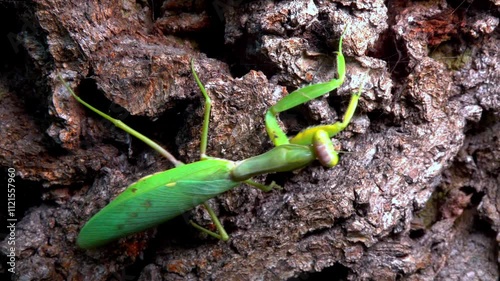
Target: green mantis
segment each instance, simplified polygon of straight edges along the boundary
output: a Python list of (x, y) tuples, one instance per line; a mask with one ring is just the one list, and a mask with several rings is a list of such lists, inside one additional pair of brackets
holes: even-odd
[(337, 66), (338, 78), (322, 83), (306, 86), (291, 93), (269, 109), (265, 116), (266, 130), (275, 147), (265, 153), (240, 161), (232, 161), (208, 156), (206, 152), (211, 104), (211, 100), (196, 73), (193, 62), (191, 62), (191, 70), (205, 100), (205, 111), (200, 146), (200, 160), (189, 164), (181, 163), (167, 151), (151, 140), (129, 127), (119, 120), (113, 118), (98, 110), (78, 97), (60, 76), (60, 79), (74, 98), (88, 108), (110, 121), (116, 126), (140, 139), (171, 161), (176, 168), (149, 175), (132, 184), (121, 194), (96, 214), (84, 225), (77, 239), (77, 244), (82, 248), (91, 248), (98, 247), (117, 239), (149, 228), (171, 219), (203, 203), (218, 230), (215, 233), (191, 221), (191, 225), (203, 232), (222, 240), (229, 240), (228, 235), (213, 211), (205, 202), (210, 199), (243, 183), (254, 186), (264, 191), (269, 191), (276, 185), (263, 185), (251, 180), (252, 176), (275, 172), (291, 171), (305, 166), (317, 159), (326, 167), (332, 167), (338, 163), (339, 157), (333, 146), (330, 138), (344, 129), (349, 123), (355, 111), (362, 88), (353, 94), (342, 121), (333, 124), (316, 126), (303, 130), (290, 140), (280, 127), (276, 117), (279, 113), (325, 94), (337, 88), (343, 83), (345, 76), (345, 63), (341, 48), (343, 43), (341, 36), (337, 55)]

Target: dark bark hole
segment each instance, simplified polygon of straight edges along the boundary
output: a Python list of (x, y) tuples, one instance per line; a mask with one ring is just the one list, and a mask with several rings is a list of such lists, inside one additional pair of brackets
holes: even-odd
[(409, 59), (407, 54), (407, 50), (404, 46), (402, 39), (398, 39), (392, 30), (388, 29), (383, 33), (382, 33), (377, 42), (373, 45), (374, 47), (367, 51), (367, 55), (373, 57), (381, 59), (388, 63), (389, 70), (392, 75), (392, 77), (398, 80), (401, 80), (408, 76), (411, 71), (408, 68)]
[(310, 126), (315, 123), (311, 119), (307, 111), (302, 104), (297, 107), (290, 109), (285, 112), (280, 113), (279, 118), (284, 124), (286, 132), (288, 136), (294, 136), (302, 130)]
[(279, 173), (275, 173), (269, 174), (266, 176), (265, 183), (267, 185), (269, 185), (273, 182), (283, 188), (288, 179), (290, 179), (293, 175), (293, 173), (291, 172), (281, 172)]
[[(8, 186), (8, 167), (2, 167), (0, 170), (1, 171), (0, 178), (5, 185), (5, 189), (10, 189), (15, 188), (15, 194), (15, 201), (9, 201), (6, 195), (1, 205), (2, 211), (0, 214), (0, 218), (6, 222), (9, 217), (7, 211), (8, 207), (14, 207), (6, 202), (15, 202), (15, 210), (16, 218), (19, 222), (21, 219), (21, 215), (24, 216), (26, 211), (32, 207), (39, 206), (42, 202), (42, 192), (41, 183), (21, 179), (17, 174), (14, 178), (15, 182), (11, 182), (11, 186)], [(10, 230), (4, 227), (0, 233), (0, 237), (4, 237), (8, 232)]]
[(484, 195), (484, 192), (477, 192), (475, 188), (470, 186), (464, 186), (460, 188), (460, 191), (467, 195), (471, 195), (470, 204), (470, 205), (474, 206), (478, 206), (481, 202)]
[(370, 204), (368, 203), (363, 203), (359, 204), (356, 204), (355, 206), (356, 212), (359, 216), (364, 217), (367, 215), (370, 207)]
[(416, 240), (414, 239), (418, 239), (424, 236), (426, 232), (425, 233), (425, 229), (416, 229), (414, 230), (410, 230), (409, 235), (410, 238)]
[(489, 237), (494, 240), (496, 240), (497, 231), (496, 233), (496, 231), (492, 229), (492, 223), (480, 218), (481, 217), (476, 216), (474, 220), (474, 227), (471, 229), (474, 229), (474, 232), (479, 233), (481, 233)]
[(455, 13), (458, 10), (468, 11), (475, 10), (490, 11), (494, 8), (494, 4), (490, 1), (473, 1), (453, 0), (449, 0), (445, 1), (450, 5), (450, 7), (454, 9)]
[(347, 278), (349, 273), (349, 269), (339, 263), (337, 263), (330, 267), (325, 268), (321, 272), (307, 273), (302, 273), (298, 276), (286, 280), (289, 281), (301, 281), (303, 280), (312, 281), (329, 280), (334, 281), (347, 280)]
[(196, 238), (200, 235), (200, 232), (189, 224), (191, 217), (190, 211), (188, 211), (183, 214), (161, 224), (157, 228), (157, 233), (155, 238), (149, 248), (149, 249), (153, 249), (164, 248), (166, 244), (186, 244), (193, 243), (198, 240), (200, 240)]
[(258, 38), (250, 35), (246, 36), (242, 36), (231, 45), (230, 46), (230, 51), (225, 53), (226, 62), (230, 65), (232, 75), (235, 77), (241, 77), (246, 74), (251, 70), (257, 70), (261, 71), (269, 78), (278, 73), (278, 69), (274, 63), (270, 63), (267, 59), (263, 58), (260, 48), (261, 43)]
[(383, 132), (387, 130), (387, 128), (391, 128), (398, 132), (404, 132), (399, 119), (395, 117), (393, 113), (387, 113), (380, 109), (375, 109), (370, 112), (366, 113), (369, 120), (371, 120), (370, 125), (371, 130), (375, 132)]

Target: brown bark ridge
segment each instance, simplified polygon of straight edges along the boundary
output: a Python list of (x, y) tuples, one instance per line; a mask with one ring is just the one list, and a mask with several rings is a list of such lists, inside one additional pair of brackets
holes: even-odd
[[(4, 53), (0, 93), (0, 163), (5, 183), (10, 167), (15, 169), (16, 191), (15, 274), (8, 273), (9, 266), (2, 267), (2, 275), (20, 280), (497, 280), (500, 219), (500, 86), (499, 25), (500, 5), (499, 1), (380, 1), (313, 0), (279, 1), (83, 1), (39, 0), (23, 2), (2, 3), (4, 42), (10, 51)], [(237, 161), (271, 149), (262, 123), (265, 110), (292, 89), (335, 77), (335, 53), (339, 37), (348, 22), (343, 48), (347, 61), (347, 80), (337, 91), (280, 117), (291, 135), (306, 126), (331, 122), (343, 114), (351, 92), (357, 88), (366, 72), (370, 74), (352, 124), (338, 136), (343, 152), (340, 165), (328, 170), (316, 163), (298, 171), (257, 177), (257, 181), (277, 181), (284, 188), (267, 193), (242, 185), (210, 201), (232, 238), (226, 243), (201, 235), (185, 223), (184, 217), (205, 225), (210, 222), (203, 208), (192, 209), (182, 217), (98, 249), (82, 251), (74, 243), (82, 225), (128, 185), (143, 176), (172, 167), (169, 162), (78, 104), (57, 80), (58, 73), (85, 99), (161, 143), (185, 162), (197, 161), (203, 107), (201, 96), (188, 67), (191, 59), (214, 101), (211, 117), (208, 154)], [(5, 237), (0, 244), (2, 260), (9, 261), (11, 249), (8, 230), (1, 230)], [(2, 220), (11, 215), (2, 208)]]

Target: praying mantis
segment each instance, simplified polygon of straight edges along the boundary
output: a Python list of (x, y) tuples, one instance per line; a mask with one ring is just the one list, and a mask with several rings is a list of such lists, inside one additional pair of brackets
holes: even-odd
[(269, 185), (264, 185), (250, 179), (255, 176), (268, 173), (290, 171), (304, 167), (317, 159), (326, 167), (332, 167), (338, 164), (339, 156), (330, 138), (345, 129), (354, 115), (362, 89), (362, 84), (352, 96), (342, 120), (333, 124), (316, 126), (305, 129), (290, 139), (279, 126), (277, 118), (278, 114), (323, 95), (341, 86), (344, 81), (346, 72), (342, 46), (343, 33), (340, 38), (337, 54), (337, 69), (338, 77), (327, 82), (310, 85), (294, 91), (269, 108), (265, 116), (265, 126), (274, 148), (262, 154), (240, 161), (233, 161), (208, 156), (206, 153), (211, 105), (211, 99), (196, 72), (193, 60), (191, 62), (191, 71), (205, 101), (205, 107), (200, 145), (200, 160), (186, 165), (178, 160), (162, 147), (117, 119), (113, 118), (90, 105), (77, 96), (60, 75), (60, 80), (75, 99), (86, 107), (113, 123), (117, 127), (143, 141), (174, 164), (175, 168), (143, 177), (129, 186), (118, 196), (89, 220), (81, 230), (77, 239), (77, 246), (86, 249), (99, 247), (119, 238), (147, 229), (169, 220), (201, 204), (206, 208), (218, 232), (211, 231), (190, 220), (192, 226), (211, 236), (226, 241), (230, 237), (213, 211), (206, 201), (243, 183), (256, 187), (266, 192), (277, 186), (274, 182)]

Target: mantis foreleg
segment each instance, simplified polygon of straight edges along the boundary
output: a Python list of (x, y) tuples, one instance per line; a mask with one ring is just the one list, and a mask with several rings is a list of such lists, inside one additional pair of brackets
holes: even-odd
[(280, 146), (288, 144), (312, 145), (315, 155), (322, 165), (328, 167), (334, 167), (338, 162), (339, 158), (338, 154), (333, 145), (330, 138), (345, 128), (349, 123), (355, 111), (362, 89), (362, 84), (357, 93), (353, 94), (345, 114), (342, 121), (333, 124), (316, 126), (304, 130), (289, 140), (287, 136), (280, 127), (276, 117), (279, 113), (287, 110), (325, 94), (339, 87), (344, 81), (346, 72), (345, 61), (342, 51), (342, 40), (347, 28), (347, 26), (340, 38), (337, 56), (337, 66), (338, 78), (333, 79), (328, 82), (311, 85), (301, 88), (289, 94), (268, 110), (265, 117), (266, 129), (271, 140), (275, 146)]
[(338, 88), (344, 82), (345, 76), (345, 59), (342, 52), (342, 40), (345, 33), (345, 29), (339, 40), (339, 48), (337, 53), (337, 68), (338, 78), (335, 78), (327, 82), (310, 85), (296, 90), (286, 96), (268, 110), (265, 117), (266, 129), (271, 140), (275, 146), (277, 146), (289, 143), (288, 137), (287, 136), (280, 127), (276, 118), (277, 115), (282, 112), (298, 106)]

